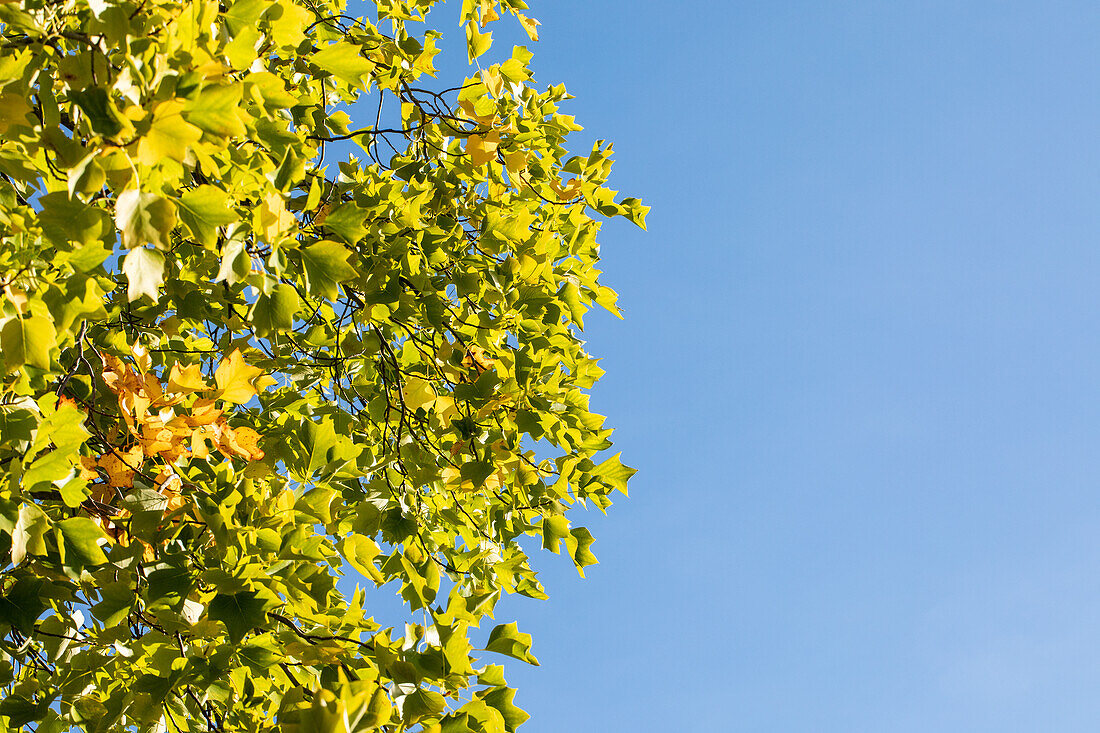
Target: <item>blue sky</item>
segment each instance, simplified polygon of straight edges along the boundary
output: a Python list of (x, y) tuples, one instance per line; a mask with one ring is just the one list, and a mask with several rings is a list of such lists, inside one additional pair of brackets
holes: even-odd
[(501, 616), (533, 634), (541, 668), (508, 665), (519, 703), (534, 715), (524, 733), (632, 731), (1092, 731), (1100, 724), (1100, 316), (1100, 136), (1100, 77), (1096, 72), (1100, 6), (1089, 2), (645, 2), (531, 2), (543, 25), (533, 64), (540, 83), (563, 82), (578, 98), (569, 105), (588, 135), (616, 141), (614, 187), (652, 204), (649, 232), (609, 224), (603, 239), (607, 280), (620, 294), (628, 319), (593, 318), (586, 334), (608, 373), (595, 393), (594, 408), (610, 416), (624, 460), (639, 468), (630, 498), (589, 522), (600, 562), (583, 582), (557, 557), (542, 561), (550, 601), (506, 603)]
[[(715, 731), (918, 732), (1094, 731), (1100, 722), (1100, 303), (1100, 136), (1100, 77), (1096, 72), (1100, 5), (1061, 1), (691, 2), (533, 0), (531, 14), (543, 21), (533, 64), (539, 84), (564, 82), (577, 97), (564, 111), (586, 126), (576, 149), (608, 137), (619, 153), (612, 186), (652, 204), (648, 234), (613, 221), (603, 235), (606, 281), (619, 291), (627, 320), (589, 316), (586, 334), (608, 374), (595, 391), (594, 409), (609, 416), (625, 461), (639, 468), (629, 501), (573, 521), (592, 528), (600, 561), (582, 582), (564, 558), (540, 558), (550, 601), (506, 600), (497, 617), (533, 634), (541, 668), (509, 663), (507, 675), (532, 718), (523, 733)], [(443, 82), (465, 73), (453, 2), (432, 15), (444, 22)], [(499, 45), (526, 41), (496, 28)]]

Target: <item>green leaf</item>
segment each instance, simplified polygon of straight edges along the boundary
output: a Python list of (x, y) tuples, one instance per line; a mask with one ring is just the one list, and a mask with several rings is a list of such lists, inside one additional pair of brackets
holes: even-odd
[(208, 606), (207, 615), (211, 620), (223, 622), (232, 643), (239, 644), (247, 634), (255, 628), (263, 625), (266, 620), (266, 611), (273, 605), (270, 601), (260, 598), (257, 593), (250, 591), (231, 594), (218, 593)]
[(123, 273), (127, 276), (129, 284), (127, 294), (128, 300), (132, 302), (144, 295), (148, 296), (153, 302), (157, 302), (159, 286), (164, 282), (164, 269), (165, 261), (164, 254), (158, 251), (144, 248), (131, 249), (123, 261)]
[(316, 486), (301, 496), (295, 504), (295, 509), (315, 519), (323, 525), (332, 522), (331, 507), (336, 491), (326, 486)]
[[(71, 198), (64, 191), (57, 191), (43, 195), (39, 201), (41, 208), (37, 219), (47, 239), (63, 251), (69, 250), (73, 242), (84, 245), (101, 242), (104, 237), (114, 238), (114, 228), (107, 212), (90, 206), (79, 200)], [(72, 254), (68, 258), (73, 261), (80, 255)]]
[(269, 22), (271, 30), (272, 39), (277, 46), (298, 46), (304, 38), (304, 29), (314, 18), (307, 9), (299, 6), (289, 0), (279, 0), (268, 7), (273, 6), (276, 10)]
[(592, 472), (592, 476), (627, 495), (627, 482), (637, 471), (621, 463), (621, 453), (609, 458), (594, 468)]
[(93, 87), (82, 90), (70, 92), (70, 97), (87, 118), (94, 133), (111, 139), (124, 129), (119, 113), (106, 90), (100, 87)]
[(68, 171), (68, 191), (71, 199), (77, 192), (84, 193), (93, 193), (100, 190), (105, 182), (105, 173), (102, 167), (95, 161), (99, 151), (93, 151), (84, 158), (75, 166)]
[(49, 525), (49, 519), (35, 504), (24, 504), (20, 506), (17, 523), (12, 534), (11, 559), (14, 565), (20, 564), (27, 555), (45, 555), (47, 550), (45, 535)]
[[(36, 702), (21, 695), (9, 695), (0, 702), (0, 714), (8, 719), (10, 730), (18, 729), (40, 718), (47, 711), (49, 701), (44, 699)], [(39, 731), (43, 726), (38, 726)]]
[(490, 691), (482, 697), (485, 703), (491, 706), (500, 712), (504, 719), (507, 731), (514, 731), (531, 717), (526, 712), (514, 705), (513, 701), (515, 694), (514, 688), (500, 687)]
[(207, 132), (219, 137), (226, 138), (245, 136), (247, 131), (238, 113), (242, 97), (242, 87), (240, 84), (208, 86), (193, 101), (189, 102), (183, 113), (187, 121)]
[(460, 476), (463, 481), (471, 481), (475, 487), (481, 487), (485, 481), (496, 469), (495, 465), (491, 462), (487, 461), (470, 461), (463, 464), (460, 469)]
[(491, 47), (492, 39), (492, 32), (481, 33), (477, 26), (476, 22), (472, 21), (466, 24), (466, 31), (468, 55), (468, 59), (471, 64)]
[(25, 576), (20, 577), (9, 587), (5, 589), (0, 597), (0, 623), (16, 628), (26, 635), (30, 634), (36, 620), (46, 610), (47, 601), (42, 592), (44, 580)]
[(324, 227), (334, 232), (349, 244), (356, 244), (367, 232), (364, 222), (367, 212), (353, 203), (345, 203), (334, 209), (325, 219), (323, 223)]
[(529, 652), (532, 640), (530, 635), (518, 631), (517, 623), (502, 624), (494, 627), (484, 650), (500, 653), (526, 662), (533, 665), (538, 666), (540, 662)]
[(589, 530), (583, 527), (572, 529), (569, 537), (565, 538), (566, 546), (574, 560), (575, 565), (580, 575), (584, 577), (583, 568), (598, 563), (597, 558), (590, 552), (589, 547), (593, 544), (594, 540)]
[(582, 301), (578, 285), (573, 280), (566, 280), (562, 284), (558, 291), (557, 296), (561, 302), (565, 304), (570, 313), (570, 318), (579, 328), (583, 329), (583, 316), (588, 309), (584, 302)]
[(288, 146), (277, 168), (269, 177), (277, 190), (285, 192), (290, 190), (300, 182), (305, 174), (305, 161), (296, 155), (293, 148)]
[(81, 273), (76, 273), (63, 283), (64, 289), (50, 290), (44, 295), (44, 299), (49, 307), (58, 331), (67, 331), (79, 320), (97, 320), (106, 318), (107, 314), (104, 305), (106, 296), (96, 279), (85, 276)]
[(85, 413), (71, 402), (59, 401), (53, 395), (48, 395), (39, 400), (39, 406), (45, 418), (42, 423), (33, 449), (34, 453), (52, 443), (57, 451), (68, 454), (77, 450), (91, 435), (85, 427)]
[(217, 241), (217, 228), (232, 223), (237, 220), (236, 212), (230, 207), (228, 196), (222, 189), (211, 185), (201, 185), (184, 193), (179, 200), (179, 217), (195, 239), (204, 247), (213, 247)]
[(246, 28), (255, 26), (263, 13), (269, 6), (269, 0), (235, 0), (224, 13), (227, 25), (233, 35), (235, 35)]
[(553, 515), (549, 516), (544, 516), (541, 524), (543, 539), (543, 547), (556, 554), (560, 553), (559, 552), (560, 541), (568, 536), (570, 524), (568, 518), (563, 515)]
[(25, 364), (48, 370), (51, 364), (50, 352), (57, 344), (54, 326), (48, 319), (38, 316), (32, 316), (27, 318), (13, 318), (6, 323), (0, 333), (0, 342), (3, 348), (3, 359), (8, 372), (18, 369)]
[(73, 466), (70, 456), (58, 449), (47, 453), (36, 459), (27, 470), (23, 478), (23, 486), (28, 490), (33, 490), (40, 484), (50, 484), (67, 476), (71, 473)]
[(251, 271), (252, 261), (246, 249), (244, 242), (238, 239), (232, 239), (225, 242), (223, 249), (220, 269), (216, 277), (215, 282), (225, 281), (231, 285), (245, 279)]
[(280, 331), (289, 331), (293, 329), (294, 319), (301, 307), (301, 299), (293, 286), (281, 282), (273, 288), (270, 295), (259, 295), (253, 309), (251, 318), (259, 335), (268, 335)]
[(281, 661), (281, 655), (272, 638), (268, 636), (262, 636), (251, 640), (237, 651), (241, 658), (255, 674), (262, 674)]
[(149, 244), (163, 250), (169, 249), (169, 234), (176, 225), (176, 207), (171, 201), (155, 194), (129, 189), (120, 194), (116, 202), (115, 222), (121, 234), (123, 247), (134, 248)]
[(160, 112), (155, 113), (155, 117), (149, 129), (139, 142), (139, 160), (146, 165), (155, 165), (164, 159), (183, 161), (187, 156), (188, 150), (202, 138), (202, 130), (186, 121), (180, 114), (180, 103), (173, 102), (172, 111), (166, 114)]
[(133, 589), (126, 582), (120, 581), (102, 586), (99, 590), (101, 600), (91, 608), (91, 613), (106, 627), (111, 627), (122, 621), (129, 613), (136, 601), (136, 596)]
[(107, 559), (100, 546), (100, 541), (106, 540), (106, 536), (96, 523), (85, 517), (75, 517), (59, 522), (56, 526), (64, 539), (64, 553), (66, 564), (74, 566), (92, 566), (106, 563)]
[(329, 45), (316, 53), (309, 59), (317, 66), (351, 86), (364, 88), (363, 79), (368, 76), (374, 67), (373, 63), (360, 55), (360, 47), (343, 41)]
[(312, 475), (316, 470), (325, 466), (329, 463), (330, 452), (337, 444), (335, 429), (331, 418), (325, 418), (318, 421), (311, 421), (304, 424), (300, 439), (303, 450), (301, 466), (306, 475)]
[(379, 584), (383, 584), (384, 580), (373, 561), (380, 551), (378, 545), (370, 538), (360, 535), (353, 534), (345, 539), (343, 543), (342, 553), (355, 570)]
[(402, 702), (402, 719), (405, 725), (412, 725), (425, 718), (437, 715), (445, 709), (446, 703), (442, 695), (430, 690), (419, 688), (405, 696)]
[[(444, 720), (441, 733), (459, 733), (465, 728), (476, 733), (506, 733), (506, 726), (504, 718), (497, 709), (488, 705), (484, 700), (476, 699), (464, 704), (456, 714), (459, 720), (451, 724), (454, 728), (449, 728), (447, 720)], [(499, 684), (504, 685), (503, 681)]]
[(311, 295), (322, 296), (334, 301), (339, 297), (338, 284), (354, 277), (356, 271), (347, 263), (350, 253), (346, 247), (334, 241), (326, 240), (305, 248), (301, 252), (305, 269), (306, 286)]
[(171, 607), (178, 607), (186, 597), (193, 584), (191, 574), (186, 567), (167, 567), (156, 570), (148, 575), (147, 598), (150, 604), (155, 603)]

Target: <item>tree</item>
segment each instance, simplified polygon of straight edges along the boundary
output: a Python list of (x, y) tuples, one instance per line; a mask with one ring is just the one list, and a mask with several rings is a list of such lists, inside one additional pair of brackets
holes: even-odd
[[(437, 82), (433, 63), (443, 36), (425, 23), (435, 0), (378, 0), (376, 21), (350, 16), (342, 0), (11, 0), (0, 3), (0, 277), (2, 283), (0, 437), (0, 716), (10, 729), (46, 731), (512, 731), (526, 719), (488, 651), (535, 663), (530, 638), (513, 623), (485, 625), (502, 594), (546, 597), (519, 539), (530, 534), (555, 554), (563, 546), (579, 570), (594, 562), (589, 531), (570, 524), (567, 511), (580, 502), (605, 509), (633, 472), (612, 456), (603, 417), (589, 412), (587, 391), (603, 373), (578, 337), (589, 306), (616, 311), (614, 292), (599, 282), (596, 214), (643, 222), (647, 208), (606, 188), (612, 147), (599, 141), (587, 155), (570, 156), (564, 142), (579, 125), (559, 111), (565, 87), (536, 90), (522, 45), (493, 63), (491, 24), (517, 22), (534, 41), (538, 31), (522, 0), (467, 0), (435, 12), (461, 15), (472, 76)], [(371, 615), (377, 585), (399, 593), (408, 612), (404, 629), (383, 628)]]

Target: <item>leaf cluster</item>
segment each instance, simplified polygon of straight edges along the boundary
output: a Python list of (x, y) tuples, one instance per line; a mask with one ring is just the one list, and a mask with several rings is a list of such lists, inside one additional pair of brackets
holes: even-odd
[[(492, 64), (492, 23), (515, 22), (535, 41), (539, 29), (521, 0), (463, 0), (459, 13), (474, 74), (446, 87), (433, 63), (443, 36), (426, 22), (435, 0), (378, 0), (374, 20), (349, 16), (343, 0), (26, 0), (0, 3), (0, 717), (12, 730), (387, 732), (505, 733), (525, 721), (500, 668), (479, 661), (489, 651), (536, 664), (529, 637), (512, 623), (495, 625), (479, 650), (473, 640), (504, 594), (546, 597), (521, 540), (529, 535), (582, 569), (594, 563), (591, 534), (567, 517), (578, 503), (605, 509), (634, 472), (613, 456), (605, 419), (589, 410), (589, 390), (603, 373), (580, 339), (585, 313), (595, 305), (617, 314), (615, 293), (599, 281), (598, 217), (623, 216), (644, 227), (646, 207), (607, 188), (612, 149), (601, 140), (585, 155), (570, 154), (565, 139), (580, 127), (559, 108), (570, 97), (562, 86), (535, 88), (525, 46)], [(381, 585), (398, 592), (410, 614), (402, 629), (379, 623), (371, 607)], [(356, 127), (348, 113), (369, 109), (373, 119)]]

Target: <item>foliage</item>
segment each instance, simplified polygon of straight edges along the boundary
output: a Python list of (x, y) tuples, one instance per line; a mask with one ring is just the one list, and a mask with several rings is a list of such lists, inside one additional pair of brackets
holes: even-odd
[[(598, 282), (597, 214), (643, 222), (646, 208), (607, 189), (611, 146), (598, 142), (587, 156), (569, 155), (564, 140), (579, 127), (559, 110), (565, 88), (534, 89), (524, 46), (489, 65), (492, 23), (517, 22), (536, 41), (537, 25), (521, 0), (463, 0), (460, 11), (473, 76), (449, 85), (432, 82), (441, 34), (424, 24), (435, 0), (378, 0), (376, 22), (349, 16), (342, 0), (10, 0), (0, 2), (0, 265), (3, 380), (0, 395), (0, 716), (10, 729), (112, 731), (512, 731), (526, 719), (489, 652), (536, 663), (529, 638), (513, 623), (484, 627), (502, 593), (546, 597), (519, 539), (530, 534), (555, 554), (563, 545), (579, 570), (594, 562), (589, 531), (572, 525), (565, 512), (579, 502), (605, 508), (634, 471), (597, 454), (611, 446), (603, 417), (589, 412), (587, 392), (602, 373), (577, 336), (594, 303), (616, 313), (614, 293)], [(395, 631), (372, 618), (373, 587), (387, 585), (404, 599), (410, 621)], [(330, 163), (337, 142), (362, 156)], [(353, 129), (350, 111), (373, 123)]]

